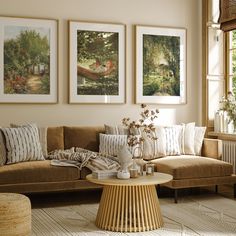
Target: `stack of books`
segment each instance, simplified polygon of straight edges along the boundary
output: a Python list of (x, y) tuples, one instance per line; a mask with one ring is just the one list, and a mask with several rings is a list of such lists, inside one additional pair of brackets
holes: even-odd
[(117, 175), (117, 171), (111, 170), (99, 170), (97, 171), (93, 171), (92, 174), (93, 178), (101, 179), (112, 178), (116, 177)]

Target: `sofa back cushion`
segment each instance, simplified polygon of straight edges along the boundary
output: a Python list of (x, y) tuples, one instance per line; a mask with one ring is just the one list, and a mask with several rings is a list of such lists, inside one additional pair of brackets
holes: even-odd
[(55, 151), (53, 150), (60, 149), (64, 149), (64, 130), (62, 126), (60, 127), (48, 127), (47, 130), (47, 142), (48, 152)]
[(104, 133), (105, 131), (104, 127), (91, 127), (93, 126), (88, 127), (84, 126), (72, 127), (65, 126), (64, 129), (64, 149), (68, 149), (72, 147), (79, 147), (93, 151), (99, 152), (99, 133)]

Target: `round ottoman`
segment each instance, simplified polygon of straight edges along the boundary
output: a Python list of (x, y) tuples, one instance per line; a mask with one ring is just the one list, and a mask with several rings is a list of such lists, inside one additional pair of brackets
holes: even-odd
[(11, 193), (0, 193), (0, 235), (9, 236), (26, 236), (31, 234), (31, 204), (29, 198), (21, 194)]

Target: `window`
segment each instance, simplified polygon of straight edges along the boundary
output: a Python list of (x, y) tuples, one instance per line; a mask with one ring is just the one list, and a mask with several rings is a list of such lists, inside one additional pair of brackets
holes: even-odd
[(228, 33), (227, 32), (228, 36), (227, 59), (228, 63), (227, 64), (227, 75), (228, 87), (227, 85), (228, 91), (234, 92), (233, 93), (236, 97), (236, 30), (233, 30)]

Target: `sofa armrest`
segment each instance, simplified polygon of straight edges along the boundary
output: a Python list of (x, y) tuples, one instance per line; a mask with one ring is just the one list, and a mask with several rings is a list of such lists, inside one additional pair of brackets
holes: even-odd
[(222, 140), (216, 139), (214, 139), (204, 138), (203, 142), (202, 151), (202, 156), (217, 159), (221, 159), (222, 157)]

